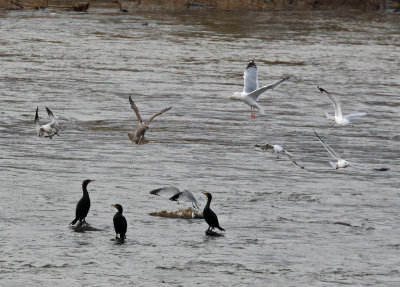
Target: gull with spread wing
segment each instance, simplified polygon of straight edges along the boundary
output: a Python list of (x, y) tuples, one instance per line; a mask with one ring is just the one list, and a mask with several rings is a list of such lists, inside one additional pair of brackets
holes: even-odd
[(258, 77), (257, 66), (253, 60), (248, 63), (248, 64), (244, 72), (243, 79), (244, 77), (244, 88), (242, 92), (236, 92), (231, 95), (230, 99), (244, 102), (251, 107), (251, 118), (255, 118), (255, 114), (254, 112), (256, 108), (261, 114), (265, 114), (263, 108), (257, 103), (259, 96), (269, 90), (273, 89), (277, 87), (290, 78), (289, 76), (273, 84), (268, 85), (259, 87), (258, 82)]
[(259, 148), (264, 151), (268, 151), (268, 150), (272, 151), (277, 159), (279, 158), (279, 154), (282, 154), (287, 156), (294, 164), (303, 169), (304, 169), (304, 166), (299, 165), (295, 160), (293, 156), (279, 145), (274, 145), (268, 144), (262, 145), (256, 144), (254, 146)]
[(131, 98), (131, 96), (129, 96), (129, 100), (131, 107), (135, 113), (139, 122), (139, 123), (135, 132), (135, 134), (127, 133), (128, 136), (131, 141), (137, 145), (147, 144), (149, 141), (144, 137), (145, 133), (149, 127), (150, 122), (156, 117), (171, 109), (173, 107), (171, 106), (166, 108), (152, 115), (147, 121), (143, 121), (137, 107)]
[(335, 168), (335, 169), (344, 168), (348, 167), (350, 165), (349, 162), (341, 158), (339, 154), (332, 149), (328, 144), (324, 142), (314, 130), (314, 133), (317, 137), (324, 147), (333, 158), (337, 160), (337, 162), (332, 162), (330, 161), (331, 166)]
[(38, 111), (38, 107), (37, 106), (34, 123), (35, 121), (35, 124), (37, 133), (39, 137), (49, 137), (51, 140), (54, 135), (59, 135), (58, 133), (60, 130), (57, 120), (50, 109), (46, 107), (46, 110), (51, 120), (51, 122), (47, 124), (40, 126), (39, 121)]
[(321, 93), (323, 93), (328, 96), (332, 103), (334, 107), (335, 112), (335, 116), (332, 116), (328, 113), (326, 113), (326, 117), (332, 121), (331, 124), (332, 125), (336, 124), (340, 126), (344, 126), (349, 125), (353, 126), (351, 122), (351, 120), (356, 118), (361, 117), (366, 115), (366, 113), (359, 113), (351, 114), (344, 116), (342, 114), (341, 105), (339, 101), (332, 95), (324, 89), (318, 86), (318, 90), (319, 89)]
[(170, 199), (168, 200), (180, 202), (178, 201), (191, 202), (192, 206), (198, 209), (200, 204), (196, 199), (194, 195), (188, 190), (180, 191), (177, 187), (171, 186), (167, 186), (169, 187), (164, 187), (152, 190), (150, 193), (151, 194), (169, 198)]

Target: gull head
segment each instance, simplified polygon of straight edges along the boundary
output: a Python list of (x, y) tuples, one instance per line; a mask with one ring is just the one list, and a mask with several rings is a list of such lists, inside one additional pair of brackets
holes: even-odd
[(231, 101), (232, 100), (242, 100), (242, 96), (240, 92), (236, 92), (234, 93), (230, 96)]
[(256, 64), (255, 64), (254, 60), (250, 60), (246, 68), (248, 68), (252, 67), (257, 68)]
[(338, 160), (338, 162), (336, 164), (336, 169), (343, 168), (345, 168), (349, 166), (349, 165), (348, 161), (347, 161), (343, 159), (342, 160)]
[(257, 144), (255, 144), (254, 147), (257, 147), (264, 151), (271, 150), (275, 149), (274, 148), (274, 146), (270, 144), (261, 145)]

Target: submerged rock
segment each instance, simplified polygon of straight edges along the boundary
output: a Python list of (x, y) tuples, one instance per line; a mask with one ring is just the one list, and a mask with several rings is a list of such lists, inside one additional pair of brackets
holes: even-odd
[(153, 212), (149, 213), (149, 215), (169, 218), (176, 218), (191, 219), (195, 219), (195, 218), (199, 219), (203, 219), (203, 216), (201, 211), (190, 208), (186, 209), (181, 209), (174, 211), (169, 211), (165, 210)]
[(82, 225), (79, 221), (78, 221), (76, 225), (70, 227), (76, 232), (80, 232), (91, 231), (101, 231), (101, 229), (98, 229), (85, 222), (84, 221)]
[(223, 234), (215, 232), (216, 231), (212, 231), (207, 229), (205, 232), (206, 236), (224, 236)]

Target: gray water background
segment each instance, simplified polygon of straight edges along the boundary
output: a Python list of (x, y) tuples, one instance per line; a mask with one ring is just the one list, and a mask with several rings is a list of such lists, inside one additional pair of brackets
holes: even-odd
[[(0, 169), (0, 285), (5, 286), (195, 286), (400, 286), (399, 110), (400, 21), (397, 13), (363, 13), (359, 11), (242, 13), (205, 12), (120, 14), (108, 9), (91, 9), (89, 14), (77, 14), (59, 11), (27, 11), (3, 12), (0, 16)], [(205, 198), (200, 192), (213, 193), (212, 207), (226, 231), (224, 237), (210, 238), (204, 235), (207, 225), (203, 220), (168, 219), (149, 216), (149, 212), (189, 207), (148, 194), (151, 189), (168, 185), (191, 189), (204, 208)], [(242, 90), (244, 68), (251, 58), (258, 64), (260, 84), (268, 84), (292, 74), (290, 81), (261, 97), (260, 102), (267, 114), (251, 120), (248, 106), (228, 99), (233, 92)], [(131, 94), (144, 118), (171, 104), (172, 109), (153, 121), (147, 136), (153, 142), (139, 147), (133, 146), (125, 134), (134, 130), (137, 122), (127, 99)], [(88, 188), (93, 203), (86, 221), (103, 231), (76, 233), (67, 225), (74, 217), (75, 206), (82, 194), (81, 183), (85, 178), (96, 179)], [(317, 84), (335, 94), (343, 104), (343, 113), (368, 112), (367, 116), (357, 121), (355, 127), (330, 127), (324, 113), (334, 111), (329, 99), (317, 90)], [(47, 122), (46, 105), (59, 119), (62, 132), (52, 140), (37, 138), (33, 121), (37, 105), (42, 122)], [(366, 167), (335, 170), (329, 165), (329, 155), (313, 135), (313, 128), (346, 159)], [(122, 203), (128, 223), (127, 241), (124, 245), (115, 244), (112, 220), (114, 203)], [(306, 169), (302, 170), (283, 157), (277, 160), (270, 154), (253, 149), (255, 143), (279, 144), (291, 152)], [(375, 172), (372, 167), (390, 167), (390, 172)]]

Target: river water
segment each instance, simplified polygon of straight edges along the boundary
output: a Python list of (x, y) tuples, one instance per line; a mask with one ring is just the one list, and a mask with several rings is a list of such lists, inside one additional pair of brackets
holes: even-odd
[[(0, 281), (2, 286), (103, 286), (120, 285), (143, 286), (321, 286), (400, 286), (400, 225), (399, 162), (400, 146), (399, 95), (400, 23), (398, 15), (389, 13), (331, 12), (224, 13), (195, 11), (169, 14), (151, 12), (120, 14), (108, 9), (91, 9), (89, 14), (77, 14), (59, 11), (31, 11), (3, 12), (0, 16), (0, 179), (1, 183), (0, 200)], [(212, 207), (226, 231), (223, 237), (205, 237), (207, 225), (203, 220), (170, 219), (150, 216), (149, 212), (190, 207), (150, 195), (149, 190), (168, 185), (191, 189), (204, 208), (206, 198), (201, 192), (213, 193)], [(251, 119), (249, 109), (245, 104), (228, 100), (233, 92), (242, 90), (244, 69), (251, 58), (258, 64), (260, 84), (268, 84), (292, 74), (290, 81), (261, 97), (260, 102), (267, 114)], [(130, 94), (145, 118), (167, 106), (174, 108), (153, 121), (147, 135), (151, 142), (139, 147), (133, 146), (125, 133), (133, 131), (137, 123), (128, 101)], [(81, 183), (85, 178), (96, 179), (88, 187), (93, 205), (86, 220), (101, 231), (75, 232), (67, 225), (74, 218), (75, 206), (82, 194)], [(352, 127), (331, 127), (324, 114), (334, 111), (329, 99), (318, 91), (317, 84), (335, 94), (343, 104), (343, 113), (368, 112)], [(52, 140), (37, 137), (33, 121), (37, 105), (42, 123), (48, 121), (45, 105), (58, 117), (62, 132)], [(115, 203), (122, 203), (128, 223), (127, 241), (123, 245), (115, 243), (112, 221)], [(363, 166), (336, 170), (329, 165), (329, 156), (313, 134), (313, 128), (345, 159)], [(272, 154), (253, 149), (255, 143), (279, 144), (291, 152), (305, 169), (300, 169), (283, 156), (276, 160)], [(390, 167), (388, 172), (373, 171), (380, 167)]]

